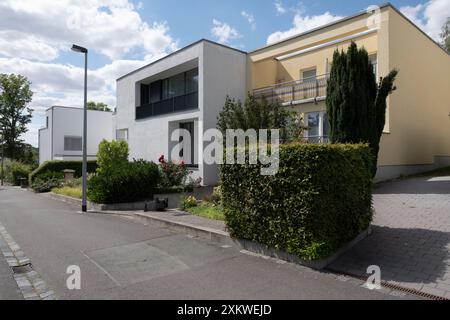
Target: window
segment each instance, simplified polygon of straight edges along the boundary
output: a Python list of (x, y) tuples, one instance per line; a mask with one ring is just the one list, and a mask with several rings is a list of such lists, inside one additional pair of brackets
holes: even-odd
[(64, 150), (67, 151), (81, 151), (82, 149), (82, 137), (72, 136), (64, 136)]
[(46, 128), (48, 128), (49, 124), (49, 118), (50, 117), (46, 116)]
[(121, 141), (128, 141), (128, 129), (120, 129), (116, 130), (116, 140)]
[(377, 62), (377, 54), (371, 54), (373, 55), (369, 55), (369, 60), (372, 65), (374, 74), (375, 74), (376, 77), (378, 73), (377, 67), (378, 69)]
[(142, 105), (147, 104), (149, 103), (150, 93), (150, 86), (146, 84), (141, 84), (141, 97), (140, 104)]
[(329, 128), (328, 117), (326, 112), (312, 112), (306, 114), (307, 124), (308, 129), (305, 133), (305, 137), (311, 142), (323, 142), (327, 141), (329, 133)]
[(187, 72), (186, 73), (186, 93), (193, 93), (198, 91), (198, 69), (194, 69)]
[(302, 71), (302, 79), (305, 83), (306, 82), (316, 81), (316, 73), (317, 71), (315, 67), (314, 69), (313, 69)]
[[(189, 142), (184, 142), (182, 136), (180, 136), (180, 142), (183, 142), (183, 146), (179, 154), (180, 158), (182, 159), (188, 164), (192, 166), (195, 166), (194, 147), (194, 142), (195, 144), (194, 137), (194, 122), (187, 122), (185, 123), (180, 123), (179, 126), (180, 129), (184, 129), (188, 131), (190, 140)], [(185, 148), (187, 148), (190, 147), (190, 150), (185, 150)]]

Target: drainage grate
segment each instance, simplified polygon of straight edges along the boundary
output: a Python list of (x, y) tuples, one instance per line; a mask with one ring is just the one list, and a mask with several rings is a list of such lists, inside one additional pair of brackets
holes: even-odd
[[(386, 288), (391, 289), (402, 292), (411, 294), (428, 299), (433, 300), (444, 301), (448, 301), (449, 299), (439, 296), (427, 293), (414, 289), (405, 287), (390, 283), (387, 282), (382, 280), (381, 285)], [(326, 269), (334, 273), (340, 274), (354, 278), (364, 281), (368, 280), (365, 277), (357, 275), (328, 268)]]
[(27, 264), (25, 265), (12, 267), (14, 274), (22, 274), (27, 273), (33, 271), (33, 268), (31, 264)]

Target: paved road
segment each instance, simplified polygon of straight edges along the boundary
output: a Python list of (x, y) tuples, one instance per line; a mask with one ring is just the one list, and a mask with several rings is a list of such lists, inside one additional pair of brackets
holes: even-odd
[(382, 279), (394, 284), (450, 299), (450, 177), (418, 177), (380, 184), (374, 192), (374, 207), (376, 211), (374, 218), (374, 231), (371, 237), (365, 239), (335, 262), (331, 267), (337, 270), (344, 271), (357, 275), (363, 275), (368, 265), (380, 265)]
[[(50, 200), (18, 188), (4, 188), (0, 193), (0, 221), (31, 261), (35, 269), (59, 298), (68, 299), (345, 299), (397, 299), (406, 297), (386, 290), (372, 291), (362, 287), (359, 280), (314, 271), (295, 265), (243, 253), (236, 247), (223, 247), (217, 243), (193, 238), (164, 229), (143, 225), (129, 218), (107, 215), (77, 213), (78, 208), (61, 202)], [(81, 290), (67, 290), (66, 285), (66, 269), (70, 264), (81, 267)], [(9, 291), (2, 286), (0, 291)]]

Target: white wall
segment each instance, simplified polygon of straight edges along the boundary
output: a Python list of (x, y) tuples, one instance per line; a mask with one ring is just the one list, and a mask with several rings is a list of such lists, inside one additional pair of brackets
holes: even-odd
[[(241, 99), (245, 98), (246, 86), (245, 88), (246, 55), (231, 49), (205, 41), (202, 41), (122, 78), (117, 80), (117, 106), (116, 129), (128, 129), (130, 154), (130, 158), (141, 158), (156, 162), (162, 154), (169, 158), (169, 135), (175, 126), (174, 122), (195, 120), (198, 133), (195, 138), (198, 145), (203, 146), (202, 138), (203, 130), (216, 127), (216, 119), (218, 114), (222, 109), (226, 95)], [(140, 120), (135, 120), (135, 107), (141, 103), (135, 99), (140, 99), (139, 88), (137, 83), (142, 80), (154, 76), (156, 80), (166, 76), (190, 70), (197, 67), (199, 71), (199, 89), (198, 110), (193, 110), (158, 116)], [(202, 177), (205, 184), (217, 184), (217, 171), (215, 166), (206, 168), (200, 160), (198, 170), (194, 170), (193, 177)], [(198, 152), (196, 158), (202, 159), (202, 148), (197, 148)]]
[[(82, 137), (83, 133), (83, 111), (81, 108), (63, 107), (55, 107), (50, 108), (47, 112), (49, 116), (49, 128), (40, 131), (39, 151), (40, 155), (40, 163), (49, 160), (82, 160), (82, 151), (70, 151), (64, 150), (64, 136), (73, 136)], [(89, 110), (87, 123), (88, 133), (88, 140), (87, 151), (88, 159), (95, 159), (98, 149), (98, 144), (104, 139), (111, 141), (113, 139), (112, 128), (112, 113), (108, 112)]]

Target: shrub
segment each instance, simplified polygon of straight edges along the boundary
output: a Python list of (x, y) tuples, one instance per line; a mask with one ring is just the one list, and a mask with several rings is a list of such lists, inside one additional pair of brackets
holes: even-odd
[(197, 199), (193, 196), (186, 196), (184, 197), (183, 197), (180, 203), (180, 208), (181, 210), (185, 210), (189, 208), (196, 207), (197, 205)]
[[(30, 173), (29, 178), (30, 186), (38, 174), (41, 174), (47, 172), (61, 172), (66, 169), (70, 169), (75, 170), (75, 177), (81, 177), (82, 173), (82, 161), (69, 161), (63, 160), (65, 161), (47, 161), (42, 164), (35, 170)], [(94, 159), (87, 162), (87, 172), (92, 173), (96, 171), (97, 167), (97, 163)]]
[(33, 170), (32, 166), (19, 161), (12, 160), (5, 163), (5, 170), (4, 174), (5, 180), (14, 185), (20, 185), (20, 179), (23, 178), (27, 178), (30, 173)]
[(226, 225), (234, 238), (253, 240), (271, 247), (298, 255), (301, 259), (312, 260), (328, 256), (368, 227), (372, 218), (371, 203), (371, 159), (370, 150), (367, 145), (333, 145), (289, 144), (280, 146), (280, 165), (278, 173), (272, 176), (261, 176), (260, 165), (222, 165), (220, 172), (222, 184), (221, 188)]
[(31, 186), (34, 191), (38, 193), (50, 192), (53, 188), (58, 188), (62, 186), (63, 184), (63, 179), (58, 178), (56, 177), (52, 177), (45, 179), (44, 179), (37, 177), (33, 182)]
[(189, 170), (186, 164), (182, 160), (179, 164), (172, 161), (167, 161), (162, 154), (159, 159), (160, 166), (161, 172), (161, 185), (164, 187), (180, 186), (184, 184), (189, 174)]
[(102, 174), (110, 174), (115, 171), (119, 171), (128, 165), (128, 159), (129, 151), (127, 142), (123, 141), (111, 141), (103, 140), (99, 145), (98, 149), (97, 158), (97, 173)]
[(62, 172), (57, 172), (49, 171), (47, 172), (41, 173), (37, 175), (36, 174), (36, 179), (46, 180), (55, 179), (64, 179), (64, 173)]
[(158, 184), (159, 180), (159, 172), (158, 167), (155, 163), (142, 160), (136, 160), (119, 170), (106, 174), (98, 173), (92, 176), (88, 181), (88, 199), (97, 203), (122, 203), (150, 199), (153, 197), (154, 191)]

